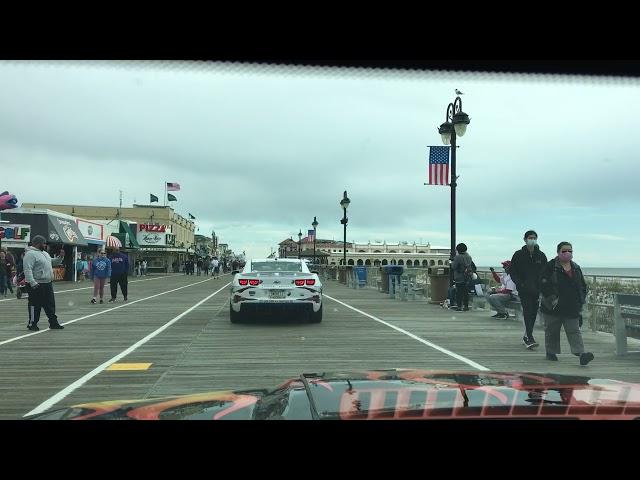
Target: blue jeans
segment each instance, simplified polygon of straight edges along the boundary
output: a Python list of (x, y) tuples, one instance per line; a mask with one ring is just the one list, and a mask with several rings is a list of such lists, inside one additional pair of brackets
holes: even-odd
[[(12, 276), (10, 275), (4, 275), (6, 280), (5, 279), (6, 284), (4, 288), (4, 291), (5, 293), (7, 288), (12, 294), (14, 293), (12, 285)], [(0, 285), (2, 282), (2, 280), (0, 280)]]

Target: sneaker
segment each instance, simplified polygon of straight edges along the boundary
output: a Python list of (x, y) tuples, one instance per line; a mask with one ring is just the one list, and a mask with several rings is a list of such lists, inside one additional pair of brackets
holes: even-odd
[(592, 352), (586, 352), (586, 353), (582, 353), (580, 356), (580, 365), (585, 366), (595, 358)]
[(530, 338), (524, 337), (523, 338), (523, 343), (529, 350), (540, 345), (535, 341), (536, 340), (532, 337), (528, 337)]
[(96, 304), (96, 300), (97, 299), (93, 298), (90, 303), (92, 304)]
[(49, 327), (51, 330), (56, 329), (64, 329), (64, 326), (63, 326), (58, 323), (51, 325), (51, 323)]
[(491, 318), (499, 318), (504, 314), (499, 313), (495, 313), (497, 314), (491, 316)]
[(103, 298), (102, 300), (101, 298), (99, 303), (102, 304), (104, 303)]
[(558, 361), (558, 358), (556, 354), (547, 353), (546, 355), (546, 359), (550, 361)]
[(116, 300), (113, 298), (112, 298), (107, 301), (110, 303), (114, 303)]
[(463, 309), (459, 307), (455, 307), (455, 308), (452, 309), (459, 312), (463, 311)]
[(126, 297), (124, 297), (124, 301), (127, 302), (128, 300), (128, 298)]
[(28, 330), (33, 331), (38, 331), (40, 330), (38, 326), (36, 325), (28, 325)]
[(469, 307), (465, 307), (464, 306), (463, 311), (469, 311), (470, 310)]
[(508, 319), (509, 317), (508, 313), (503, 313), (505, 314), (500, 314), (495, 318), (502, 319)]

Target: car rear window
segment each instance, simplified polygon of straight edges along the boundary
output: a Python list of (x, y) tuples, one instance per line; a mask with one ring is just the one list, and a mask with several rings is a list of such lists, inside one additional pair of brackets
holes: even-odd
[(300, 272), (302, 271), (300, 263), (290, 262), (252, 262), (251, 267), (253, 272)]

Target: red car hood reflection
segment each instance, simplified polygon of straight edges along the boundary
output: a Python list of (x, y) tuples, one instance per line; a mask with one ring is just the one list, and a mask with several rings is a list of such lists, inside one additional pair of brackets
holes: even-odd
[(35, 415), (32, 419), (128, 419), (149, 420), (168, 419), (298, 419), (338, 419), (342, 420), (387, 419), (487, 419), (495, 418), (640, 419), (640, 384), (588, 377), (530, 373), (395, 369), (384, 370), (331, 372), (306, 374), (285, 381), (275, 388), (213, 392), (164, 398), (88, 403)]

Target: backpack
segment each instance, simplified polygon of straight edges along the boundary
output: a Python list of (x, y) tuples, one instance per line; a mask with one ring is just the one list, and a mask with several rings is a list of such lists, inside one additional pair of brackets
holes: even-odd
[(476, 268), (475, 264), (472, 262), (468, 265), (464, 266), (464, 270), (463, 271), (465, 280), (469, 281), (473, 278), (473, 274), (476, 272)]

